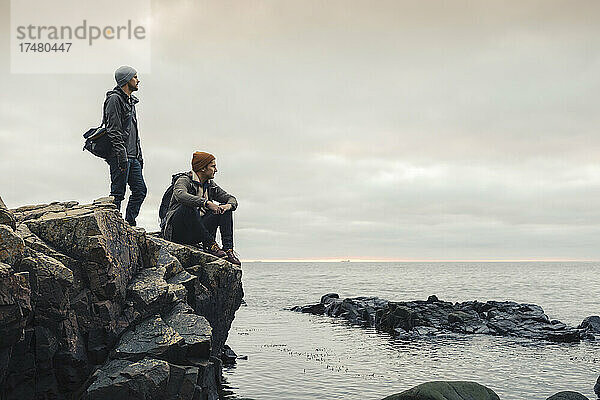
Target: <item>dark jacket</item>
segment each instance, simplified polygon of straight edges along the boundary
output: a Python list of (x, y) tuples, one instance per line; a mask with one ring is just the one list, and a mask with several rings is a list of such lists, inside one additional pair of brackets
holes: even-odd
[[(166, 216), (165, 229), (163, 233), (163, 237), (168, 240), (172, 240), (172, 218), (176, 211), (182, 206), (193, 207), (205, 207), (206, 200), (198, 195), (201, 182), (193, 180), (191, 171), (179, 176), (176, 180), (173, 187), (173, 193)], [(230, 204), (232, 207), (232, 211), (235, 211), (238, 205), (236, 198), (228, 193), (217, 185), (213, 180), (208, 180), (208, 200), (222, 204)]]
[(130, 98), (120, 87), (117, 86), (106, 93), (106, 99), (104, 105), (104, 122), (106, 123), (107, 135), (111, 142), (112, 146), (112, 150), (109, 158), (115, 158), (121, 166), (127, 162), (127, 150), (126, 146), (129, 138), (131, 127), (134, 126), (137, 133), (137, 158), (142, 164), (143, 161), (136, 114), (135, 106), (140, 100), (132, 94)]

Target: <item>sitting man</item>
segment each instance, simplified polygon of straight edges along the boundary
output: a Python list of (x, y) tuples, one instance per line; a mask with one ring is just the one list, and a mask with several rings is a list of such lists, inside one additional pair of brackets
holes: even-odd
[[(166, 220), (163, 237), (176, 243), (196, 245), (201, 242), (205, 252), (221, 258), (225, 258), (234, 265), (242, 265), (233, 250), (233, 212), (238, 206), (236, 198), (219, 187), (213, 180), (214, 176), (217, 171), (215, 157), (211, 154), (203, 152), (194, 152), (192, 159), (192, 172), (180, 174), (176, 179), (173, 186), (173, 193), (166, 216)], [(217, 227), (220, 229), (223, 247), (223, 251), (218, 245), (215, 240)]]

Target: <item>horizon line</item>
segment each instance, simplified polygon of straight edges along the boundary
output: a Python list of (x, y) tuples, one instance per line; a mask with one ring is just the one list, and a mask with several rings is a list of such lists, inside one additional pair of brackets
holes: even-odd
[(442, 262), (484, 262), (488, 263), (499, 262), (600, 262), (598, 259), (557, 259), (552, 258), (544, 259), (405, 259), (361, 258), (324, 258), (320, 259), (316, 258), (313, 259), (292, 258), (288, 259), (244, 259), (243, 262), (327, 262), (331, 263), (352, 262), (400, 262), (404, 263), (417, 262), (433, 262), (437, 263)]

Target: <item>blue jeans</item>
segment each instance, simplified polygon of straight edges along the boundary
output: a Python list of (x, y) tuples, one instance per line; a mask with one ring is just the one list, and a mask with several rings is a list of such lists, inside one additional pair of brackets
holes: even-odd
[(116, 158), (109, 158), (107, 161), (110, 168), (110, 176), (111, 180), (110, 195), (114, 197), (114, 203), (120, 211), (122, 201), (125, 197), (126, 187), (128, 183), (131, 192), (126, 209), (125, 220), (132, 226), (136, 225), (136, 218), (139, 214), (140, 208), (147, 194), (147, 188), (142, 173), (142, 167), (140, 163), (137, 159), (129, 158), (126, 170), (119, 169)]

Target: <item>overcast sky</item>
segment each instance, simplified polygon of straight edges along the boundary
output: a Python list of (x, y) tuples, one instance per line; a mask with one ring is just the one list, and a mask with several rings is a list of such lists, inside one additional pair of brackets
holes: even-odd
[[(172, 173), (188, 170), (193, 150), (215, 153), (219, 170), (215, 182), (236, 196), (240, 205), (235, 214), (236, 248), (243, 259), (547, 260), (551, 259), (600, 260), (600, 94), (600, 5), (599, 1), (303, 1), (152, 1), (152, 72), (140, 75), (138, 111), (148, 193), (137, 222), (151, 232), (157, 229), (158, 205)], [(105, 91), (114, 86), (113, 69), (103, 74), (10, 74), (10, 2), (0, 0), (1, 21), (0, 96), (0, 193), (9, 207), (71, 199), (84, 203), (109, 194), (108, 165), (82, 150), (82, 131), (98, 123)]]

